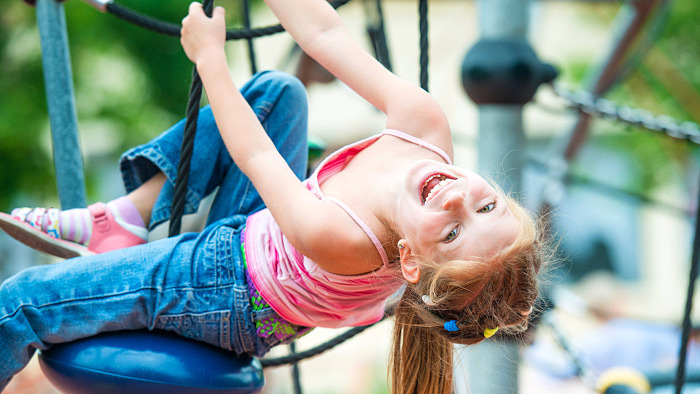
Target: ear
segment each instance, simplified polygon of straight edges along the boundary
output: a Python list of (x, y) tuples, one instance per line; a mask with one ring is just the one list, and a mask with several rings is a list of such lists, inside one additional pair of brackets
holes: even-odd
[(417, 283), (420, 277), (420, 268), (418, 263), (416, 259), (412, 256), (410, 247), (406, 241), (403, 239), (398, 242), (404, 246), (399, 248), (399, 254), (402, 274), (407, 281), (411, 283)]

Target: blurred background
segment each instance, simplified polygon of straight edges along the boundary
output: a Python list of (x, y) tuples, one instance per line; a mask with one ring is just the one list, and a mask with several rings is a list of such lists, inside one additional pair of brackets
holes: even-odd
[[(647, 371), (674, 371), (680, 344), (679, 331), (685, 302), (699, 175), (697, 146), (619, 123), (594, 119), (589, 138), (569, 167), (565, 188), (549, 216), (559, 255), (543, 279), (556, 307), (550, 314), (595, 375), (619, 364)], [(98, 11), (85, 3), (75, 0), (65, 3), (77, 111), (89, 202), (109, 200), (123, 194), (116, 162), (121, 151), (152, 138), (184, 116), (192, 69), (176, 38), (150, 32)], [(7, 1), (0, 16), (0, 151), (0, 211), (7, 212), (18, 206), (58, 206), (35, 8), (19, 0)], [(673, 0), (654, 24), (646, 27), (638, 40), (646, 42), (626, 71), (604, 96), (613, 101), (685, 121), (700, 122), (700, 1)], [(587, 89), (591, 72), (604, 58), (614, 38), (616, 19), (631, 1), (541, 1), (531, 1), (528, 39), (540, 58), (558, 68), (558, 80), (573, 89)], [(431, 0), (430, 4), (430, 91), (446, 110), (455, 134), (456, 164), (475, 169), (478, 110), (462, 88), (461, 67), (465, 54), (479, 39), (477, 3), (473, 1)], [(280, 69), (300, 76), (307, 83), (310, 107), (310, 135), (326, 144), (330, 150), (382, 130), (384, 117), (344, 86), (308, 65), (285, 33), (255, 40), (258, 69)], [(308, 393), (386, 393), (386, 370), (391, 322), (383, 322), (330, 352), (301, 364), (302, 384)], [(567, 109), (549, 87), (543, 87), (524, 109), (527, 161), (521, 198), (535, 211), (557, 150), (572, 128), (578, 113)], [(522, 348), (520, 393), (588, 393), (593, 387), (575, 376), (575, 368), (548, 325), (538, 328), (533, 344)], [(419, 84), (418, 12), (415, 1), (385, 0), (383, 6), (388, 50), (395, 74)], [(0, 233), (0, 280), (28, 266), (57, 262), (20, 245)], [(118, 0), (120, 4), (176, 24), (184, 17), (189, 0)], [(368, 12), (368, 1), (355, 0), (338, 11), (358, 40), (370, 49), (367, 27), (377, 15)], [(34, 362), (7, 387), (6, 393), (54, 393)], [(251, 74), (245, 41), (227, 43), (232, 76), (240, 86)], [(267, 369), (265, 393), (292, 393), (289, 368)], [(277, 22), (262, 2), (253, 2), (252, 25), (266, 26)], [(242, 26), (240, 2), (216, 2), (227, 8), (228, 28)], [(302, 349), (336, 335), (333, 330), (316, 330), (298, 342)], [(697, 343), (690, 340), (689, 367), (700, 367)]]

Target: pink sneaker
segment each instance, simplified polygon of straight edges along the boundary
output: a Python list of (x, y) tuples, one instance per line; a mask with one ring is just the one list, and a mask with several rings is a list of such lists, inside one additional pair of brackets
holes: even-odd
[[(12, 216), (5, 213), (0, 213), (0, 227), (9, 235), (33, 249), (62, 258), (70, 258), (80, 256), (85, 256), (143, 244), (144, 240), (125, 229), (115, 221), (113, 216), (104, 203), (98, 202), (88, 207), (92, 218), (92, 234), (86, 246), (78, 243), (65, 240), (59, 238), (58, 224), (58, 216), (59, 210), (54, 208), (49, 209), (39, 208), (21, 210), (20, 216)], [(48, 220), (47, 230), (43, 232), (41, 222)], [(33, 210), (32, 221), (25, 221), (27, 214)], [(45, 220), (42, 215), (48, 215)]]

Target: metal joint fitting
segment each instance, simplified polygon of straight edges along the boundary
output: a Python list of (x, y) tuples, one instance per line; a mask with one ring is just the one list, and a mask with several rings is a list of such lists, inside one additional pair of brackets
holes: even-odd
[(106, 13), (108, 4), (112, 3), (114, 1), (110, 0), (83, 0), (87, 3), (95, 8), (101, 12)]

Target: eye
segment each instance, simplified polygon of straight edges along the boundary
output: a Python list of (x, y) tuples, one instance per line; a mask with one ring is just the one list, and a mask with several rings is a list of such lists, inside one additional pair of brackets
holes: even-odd
[(477, 211), (477, 213), (488, 213), (494, 210), (496, 206), (496, 202), (495, 201), (486, 205)]
[(445, 242), (448, 243), (452, 241), (458, 236), (459, 232), (459, 226), (456, 226), (456, 227), (452, 229), (445, 239)]

